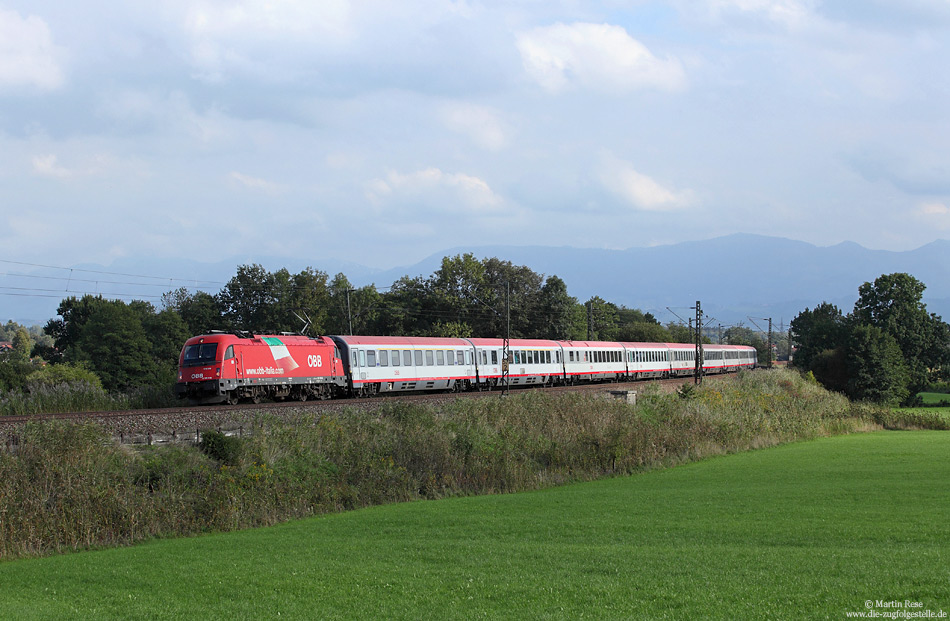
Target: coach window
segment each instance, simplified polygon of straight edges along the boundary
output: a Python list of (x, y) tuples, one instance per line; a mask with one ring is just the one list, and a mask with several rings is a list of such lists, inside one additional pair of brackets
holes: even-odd
[(389, 352), (386, 350), (380, 350), (379, 355), (380, 366), (389, 366)]
[(365, 350), (359, 350), (359, 366), (361, 367), (365, 367), (366, 365), (366, 359)]
[(358, 367), (358, 354), (356, 350), (351, 351), (352, 355), (351, 367), (355, 368)]
[(367, 367), (376, 367), (376, 350), (367, 350)]
[(437, 365), (441, 366), (445, 365), (445, 359), (444, 352), (441, 350), (437, 350), (436, 353), (436, 359)]
[(426, 366), (433, 366), (434, 364), (434, 355), (432, 350), (426, 350), (425, 352)]
[(412, 366), (412, 352), (409, 350), (403, 350), (403, 366)]
[(414, 354), (415, 362), (415, 366), (422, 366), (423, 364), (423, 352), (420, 350), (415, 350)]
[(391, 356), (392, 366), (400, 366), (400, 353), (398, 350), (394, 350), (393, 352), (392, 350)]
[(498, 364), (497, 350), (491, 350), (491, 364), (496, 365)]
[[(456, 356), (457, 364), (462, 365), (465, 359), (465, 353), (461, 350), (456, 350)], [(483, 359), (485, 355), (484, 350), (482, 350)], [(487, 364), (487, 359), (486, 362)]]

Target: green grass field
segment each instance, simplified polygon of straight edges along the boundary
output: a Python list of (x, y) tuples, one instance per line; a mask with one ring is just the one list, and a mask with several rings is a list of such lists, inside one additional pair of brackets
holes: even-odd
[(0, 616), (7, 618), (434, 618), (820, 618), (843, 619), (847, 611), (865, 611), (865, 600), (912, 600), (933, 611), (950, 611), (950, 432), (885, 432), (835, 437), (724, 457), (639, 475), (528, 493), (392, 505), (300, 521), (266, 529), (180, 540), (156, 541), (134, 547), (0, 563)]
[(950, 402), (950, 394), (944, 393), (926, 392), (918, 393), (925, 405), (931, 405), (943, 402)]

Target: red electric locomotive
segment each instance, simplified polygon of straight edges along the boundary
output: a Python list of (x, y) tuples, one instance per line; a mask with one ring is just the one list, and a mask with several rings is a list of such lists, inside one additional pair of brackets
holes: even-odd
[(200, 403), (235, 403), (242, 398), (257, 402), (263, 397), (305, 400), (309, 398), (327, 399), (346, 388), (346, 378), (339, 351), (331, 338), (293, 335), (255, 335), (247, 333), (213, 333), (190, 338), (185, 344), (180, 355), (178, 381), (175, 386), (175, 395)]

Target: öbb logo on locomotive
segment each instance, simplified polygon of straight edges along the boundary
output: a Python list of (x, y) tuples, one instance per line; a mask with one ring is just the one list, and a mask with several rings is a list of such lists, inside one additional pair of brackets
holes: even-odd
[[(686, 376), (694, 373), (696, 348), (691, 344), (511, 339), (507, 360), (503, 356), (504, 340), (493, 338), (476, 338), (267, 335), (217, 332), (188, 338), (181, 351), (175, 394), (196, 403), (236, 403), (241, 400), (332, 398), (394, 392), (450, 390), (493, 390), (503, 382), (502, 369), (507, 366), (509, 386), (553, 385), (586, 382), (632, 380)], [(753, 347), (730, 345), (703, 345), (703, 373), (726, 373), (756, 366), (756, 354)]]

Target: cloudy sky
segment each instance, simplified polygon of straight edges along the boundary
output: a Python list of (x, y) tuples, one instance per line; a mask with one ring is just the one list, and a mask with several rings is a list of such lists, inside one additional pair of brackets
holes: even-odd
[(187, 257), (210, 262), (250, 252), (306, 260), (339, 259), (382, 268), (407, 265), (443, 248), (494, 243), (623, 248), (710, 238), (736, 232), (777, 235), (828, 246), (849, 239), (871, 248), (905, 250), (950, 236), (950, 2), (946, 0), (665, 0), (541, 1), (356, 0), (89, 2), (0, 0), (0, 259), (66, 265), (128, 257)]

